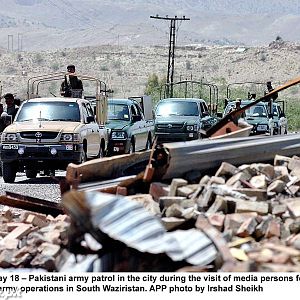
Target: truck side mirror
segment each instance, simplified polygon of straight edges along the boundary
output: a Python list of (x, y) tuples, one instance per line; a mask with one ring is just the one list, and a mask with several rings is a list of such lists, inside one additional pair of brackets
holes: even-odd
[(140, 121), (141, 121), (142, 117), (139, 115), (133, 115), (132, 118), (132, 122), (135, 122), (133, 123)]

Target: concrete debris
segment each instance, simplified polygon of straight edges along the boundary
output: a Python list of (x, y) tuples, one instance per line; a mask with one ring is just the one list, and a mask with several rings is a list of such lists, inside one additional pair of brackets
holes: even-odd
[(11, 208), (5, 208), (2, 212), (0, 220), (0, 226), (2, 233), (7, 233), (0, 236), (0, 268), (35, 268), (44, 269), (48, 271), (57, 271), (56, 258), (59, 257), (62, 250), (67, 244), (67, 231), (70, 224), (70, 217), (66, 215), (60, 215), (55, 218), (46, 215), (30, 212), (26, 212), (16, 215)]
[(174, 179), (169, 187), (163, 185), (165, 194), (169, 188), (169, 196), (160, 196), (159, 201), (162, 214), (162, 222), (167, 230), (173, 230), (184, 225), (187, 219), (182, 216), (185, 208), (182, 204), (189, 200), (189, 207), (194, 210), (193, 218), (200, 216), (205, 217), (212, 226), (229, 239), (227, 246), (230, 250), (230, 253), (235, 260), (234, 265), (226, 263), (219, 270), (241, 271), (275, 271), (279, 270), (290, 271), (300, 271), (300, 257), (299, 253), (300, 245), (300, 158), (275, 155), (274, 165), (261, 163), (241, 166), (237, 167), (225, 162), (221, 164), (214, 176), (204, 175), (199, 181), (198, 187), (178, 178)]
[(177, 194), (177, 189), (180, 187), (187, 185), (189, 183), (185, 180), (180, 178), (174, 178), (171, 183), (170, 187), (169, 196), (176, 196)]
[[(206, 269), (206, 263), (211, 265), (207, 270), (230, 272), (300, 272), (300, 160), (297, 156), (291, 157), (276, 155), (273, 164), (255, 163), (236, 166), (224, 161), (214, 174), (204, 174), (196, 183), (180, 178), (175, 178), (168, 182), (152, 182), (140, 193), (129, 187), (124, 190), (116, 189), (118, 195), (113, 199), (107, 199), (104, 195), (100, 200), (96, 199), (99, 192), (89, 192), (71, 191), (71, 196), (64, 195), (63, 202), (68, 204), (66, 210), (70, 215), (49, 216), (36, 213), (25, 213), (15, 216), (12, 210), (6, 207), (2, 211), (0, 221), (0, 268), (22, 267), (43, 268), (49, 271), (58, 271), (66, 251), (66, 245), (71, 243), (70, 251), (76, 254), (82, 242), (85, 229), (101, 245), (97, 248), (89, 250), (97, 252), (101, 258), (102, 251), (112, 251), (117, 264), (106, 271), (149, 271), (150, 266), (159, 271), (194, 270), (188, 263), (198, 265), (197, 250), (201, 252), (201, 270)], [(127, 245), (129, 252), (138, 262), (132, 264), (139, 269), (130, 269), (128, 263), (124, 264), (124, 257), (128, 259), (128, 253), (123, 251)], [(201, 251), (205, 248), (206, 243), (221, 255), (222, 261)], [(194, 257), (189, 261), (182, 262), (188, 258), (184, 251), (192, 247), (200, 246), (193, 253)], [(168, 255), (167, 260), (158, 260), (160, 267), (152, 264), (163, 254)], [(189, 239), (201, 242), (199, 245), (189, 244)], [(73, 205), (80, 209), (80, 214), (74, 214)], [(73, 226), (80, 226), (75, 231)], [(66, 202), (65, 197), (71, 197)]]

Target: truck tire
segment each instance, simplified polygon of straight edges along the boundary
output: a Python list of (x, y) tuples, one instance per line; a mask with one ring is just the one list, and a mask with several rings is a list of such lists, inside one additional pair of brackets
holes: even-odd
[(4, 163), (3, 161), (2, 166), (2, 171), (3, 179), (5, 183), (13, 183), (15, 180), (16, 175), (17, 171), (16, 164), (14, 163)]
[(97, 156), (97, 158), (103, 158), (105, 155), (105, 143), (102, 139), (100, 146), (99, 152)]
[(33, 179), (37, 177), (37, 172), (36, 170), (28, 169), (24, 172), (26, 173), (26, 177), (32, 179)]
[(85, 150), (83, 149), (80, 155), (80, 163), (86, 162), (87, 160), (87, 155)]
[(152, 144), (151, 135), (149, 135), (147, 139), (146, 146), (145, 150), (146, 148), (146, 150), (150, 150), (152, 146)]
[(133, 141), (131, 141), (130, 144), (129, 148), (128, 153), (129, 154), (135, 153), (135, 145)]
[(100, 147), (99, 152), (97, 158), (103, 158), (104, 156), (104, 151), (102, 147)]

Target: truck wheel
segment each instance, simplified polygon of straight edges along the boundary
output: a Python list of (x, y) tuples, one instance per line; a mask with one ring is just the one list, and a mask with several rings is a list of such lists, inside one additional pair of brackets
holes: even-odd
[(128, 153), (129, 154), (135, 153), (135, 146), (133, 142), (134, 141), (131, 141)]
[(36, 170), (28, 169), (24, 172), (26, 173), (26, 177), (32, 179), (37, 177), (37, 172)]
[(105, 143), (102, 139), (100, 146), (99, 152), (97, 158), (103, 158), (105, 155)]
[(85, 151), (83, 149), (80, 156), (80, 163), (82, 163), (87, 161), (87, 155)]
[(99, 152), (97, 158), (103, 158), (104, 156), (104, 151), (102, 147), (100, 147)]
[(148, 136), (148, 138), (146, 144), (146, 150), (150, 150), (151, 149), (152, 143), (151, 136)]
[(4, 163), (3, 161), (2, 165), (2, 169), (3, 179), (5, 183), (13, 183), (15, 180), (17, 169), (15, 163)]

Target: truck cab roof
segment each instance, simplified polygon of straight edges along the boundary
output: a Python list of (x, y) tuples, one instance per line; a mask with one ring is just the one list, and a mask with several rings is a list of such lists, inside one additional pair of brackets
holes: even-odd
[(89, 102), (89, 101), (84, 99), (78, 98), (59, 97), (58, 97), (45, 97), (41, 98), (35, 98), (23, 101), (26, 102), (44, 102), (42, 101), (49, 102), (68, 102), (72, 103), (81, 102)]
[(130, 105), (131, 104), (133, 103), (131, 102), (137, 102), (133, 99), (126, 99), (128, 98), (120, 99), (116, 99), (110, 98), (112, 99), (108, 99), (108, 103), (124, 104)]
[(178, 101), (193, 102), (205, 102), (206, 104), (206, 101), (202, 99), (198, 98), (166, 98), (164, 99), (159, 100), (161, 101), (165, 101), (163, 102), (172, 101)]

